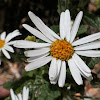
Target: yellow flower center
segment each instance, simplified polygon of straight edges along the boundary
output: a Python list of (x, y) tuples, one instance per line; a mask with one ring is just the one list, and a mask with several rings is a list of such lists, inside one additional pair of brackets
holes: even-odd
[(54, 42), (53, 43), (51, 46), (50, 50), (50, 54), (51, 56), (57, 58), (55, 59), (59, 59), (63, 61), (68, 61), (72, 56), (74, 52), (74, 50), (71, 44), (65, 40), (57, 40)]
[(2, 48), (4, 46), (5, 42), (5, 40), (1, 40), (0, 38), (0, 48)]

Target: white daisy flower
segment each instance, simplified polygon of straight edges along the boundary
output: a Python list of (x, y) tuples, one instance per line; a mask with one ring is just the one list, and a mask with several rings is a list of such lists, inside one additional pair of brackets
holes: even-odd
[(18, 95), (15, 95), (13, 89), (10, 89), (11, 96), (12, 100), (28, 100), (29, 92), (29, 88), (27, 88), (24, 86), (23, 90), (23, 94), (19, 93)]
[[(21, 35), (20, 32), (18, 30), (16, 30), (8, 34), (6, 38), (6, 32), (1, 33), (1, 35), (0, 35), (0, 53), (1, 53), (1, 50), (5, 56), (6, 56), (9, 60), (11, 58), (9, 54), (7, 51), (12, 52), (12, 53), (14, 52), (13, 48), (10, 46), (11, 45), (15, 43), (15, 41), (10, 41), (11, 39), (13, 39), (14, 37)], [(1, 58), (0, 58), (0, 64), (1, 64)], [(10, 42), (9, 42), (10, 41)]]
[(60, 36), (59, 36), (44, 24), (39, 17), (38, 17), (30, 11), (29, 12), (28, 14), (30, 18), (35, 25), (39, 30), (39, 31), (26, 24), (23, 24), (23, 27), (29, 31), (31, 33), (42, 40), (46, 42), (47, 43), (38, 43), (30, 41), (20, 40), (16, 42), (15, 47), (22, 48), (34, 48), (34, 50), (31, 50), (25, 51), (25, 55), (30, 58), (27, 59), (28, 62), (30, 62), (25, 68), (26, 71), (30, 71), (45, 65), (46, 64), (51, 61), (50, 67), (49, 70), (49, 78), (51, 83), (54, 84), (56, 84), (57, 80), (58, 82), (59, 87), (63, 87), (65, 83), (66, 75), (66, 64), (68, 61), (68, 65), (71, 73), (76, 83), (79, 85), (83, 84), (82, 78), (81, 75), (87, 79), (87, 80), (91, 80), (92, 78), (91, 71), (81, 58), (77, 55), (80, 55), (90, 57), (100, 57), (100, 51), (98, 50), (90, 50), (100, 48), (100, 41), (93, 41), (100, 38), (100, 32), (80, 39), (75, 41), (74, 40), (78, 30), (83, 14), (83, 13), (81, 10), (78, 14), (72, 27), (71, 29), (71, 19), (69, 10), (65, 10), (67, 11), (61, 13), (60, 18), (60, 26), (59, 24), (60, 30)]

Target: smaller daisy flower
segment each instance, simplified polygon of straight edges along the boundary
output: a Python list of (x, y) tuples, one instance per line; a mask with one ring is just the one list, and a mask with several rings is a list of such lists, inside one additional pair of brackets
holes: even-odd
[(30, 71), (38, 68), (45, 65), (46, 64), (51, 61), (51, 63), (49, 69), (49, 77), (51, 84), (56, 84), (58, 80), (58, 83), (59, 87), (63, 87), (65, 83), (66, 77), (66, 64), (68, 64), (69, 68), (73, 78), (78, 85), (82, 85), (83, 83), (82, 77), (81, 76), (85, 77), (88, 81), (92, 80), (92, 76), (91, 71), (89, 68), (79, 56), (79, 55), (89, 57), (100, 57), (100, 51), (94, 49), (100, 48), (100, 41), (94, 41), (100, 38), (100, 32), (84, 37), (78, 40), (74, 41), (83, 15), (83, 12), (81, 11), (78, 13), (75, 19), (73, 26), (71, 28), (71, 21), (70, 12), (69, 10), (65, 10), (67, 11), (61, 13), (60, 18), (60, 23), (59, 27), (60, 31), (60, 36), (59, 36), (43, 23), (42, 20), (33, 13), (31, 12), (28, 13), (30, 18), (35, 25), (38, 29), (39, 30), (37, 30), (26, 24), (23, 24), (23, 27), (29, 31), (31, 33), (42, 40), (46, 42), (47, 43), (39, 43), (30, 41), (22, 40), (17, 41), (15, 45), (13, 46), (20, 48), (34, 48), (34, 50), (31, 50), (25, 51), (25, 55), (30, 58), (27, 59), (28, 62), (30, 62), (25, 68), (26, 71)]
[(27, 88), (24, 86), (23, 90), (23, 94), (19, 93), (18, 95), (15, 95), (13, 89), (10, 89), (11, 96), (12, 100), (28, 100), (29, 92), (29, 88)]
[[(21, 35), (20, 32), (18, 30), (16, 30), (8, 34), (6, 38), (6, 32), (1, 33), (1, 35), (0, 35), (0, 53), (2, 51), (5, 56), (9, 59), (11, 58), (9, 54), (7, 51), (14, 53), (14, 51), (13, 48), (10, 45), (13, 45), (15, 43), (15, 41), (10, 41), (11, 39), (13, 39), (14, 37)], [(1, 61), (1, 58), (0, 58), (0, 61)], [(9, 41), (10, 41), (10, 42)], [(1, 63), (1, 62), (0, 63)]]

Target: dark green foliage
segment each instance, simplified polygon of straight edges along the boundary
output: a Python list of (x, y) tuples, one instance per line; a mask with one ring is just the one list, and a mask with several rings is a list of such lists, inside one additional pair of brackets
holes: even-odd
[(58, 34), (59, 32), (59, 26), (58, 25), (54, 25), (50, 27), (54, 32)]
[(78, 36), (87, 32), (87, 29), (85, 25), (80, 25), (77, 35)]
[(58, 12), (59, 14), (67, 9), (69, 9), (70, 1), (72, 0), (58, 0)]
[[(87, 32), (87, 29), (85, 25), (80, 25), (77, 35), (78, 36), (79, 36)], [(59, 35), (60, 35), (59, 30), (59, 26), (58, 25), (54, 25), (50, 27), (53, 31)]]
[(100, 58), (92, 58), (90, 62), (88, 64), (89, 67), (92, 68), (96, 65), (95, 64), (99, 63), (100, 62)]
[[(72, 99), (70, 100), (75, 100), (74, 95), (74, 93), (80, 91), (81, 93), (82, 89), (82, 86), (78, 86), (74, 81), (68, 68), (67, 71), (67, 75), (66, 82), (68, 83), (66, 83), (64, 88), (60, 89), (57, 84), (55, 85), (50, 84), (50, 82), (48, 78), (49, 76), (47, 75), (48, 71), (48, 66), (46, 66), (48, 65), (44, 66), (38, 69), (28, 72), (24, 72), (23, 75), (24, 75), (21, 79), (13, 81), (14, 82), (8, 82), (4, 84), (4, 88), (9, 89), (13, 88), (13, 90), (14, 90), (16, 94), (20, 92), (20, 90), (21, 92), (24, 86), (30, 87), (30, 98), (33, 98), (29, 100), (54, 100), (58, 98), (60, 98), (59, 100), (63, 99), (63, 97), (67, 98), (71, 98), (68, 100)], [(70, 84), (71, 86), (71, 90), (67, 90), (67, 88)], [(72, 95), (73, 97), (73, 98), (71, 97)], [(80, 89), (81, 87), (81, 91)], [(9, 98), (8, 100), (10, 100)]]
[(100, 17), (97, 17), (93, 15), (89, 15), (91, 16), (85, 16), (84, 18), (86, 22), (92, 26), (100, 31)]
[(91, 81), (92, 86), (95, 88), (100, 88), (100, 80), (95, 73), (94, 75), (93, 73), (93, 81)]
[[(34, 82), (33, 78), (31, 77), (25, 76), (27, 77), (22, 77), (21, 79), (17, 80), (13, 81), (15, 82), (10, 82), (4, 83), (3, 87), (4, 85), (4, 88), (9, 89), (13, 88), (15, 90), (20, 89), (20, 85), (22, 87), (26, 85), (26, 84), (30, 82)], [(21, 89), (22, 89), (22, 88), (21, 87)]]

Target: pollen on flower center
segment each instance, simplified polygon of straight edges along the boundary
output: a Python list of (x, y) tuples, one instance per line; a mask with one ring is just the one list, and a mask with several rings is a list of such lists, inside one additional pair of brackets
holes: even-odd
[(71, 44), (65, 40), (57, 40), (54, 42), (53, 43), (51, 46), (50, 50), (50, 54), (51, 56), (57, 58), (55, 59), (59, 59), (63, 61), (67, 61), (71, 58), (73, 53), (74, 53), (74, 50)]
[(2, 48), (4, 46), (5, 42), (5, 40), (1, 40), (0, 38), (0, 48)]

